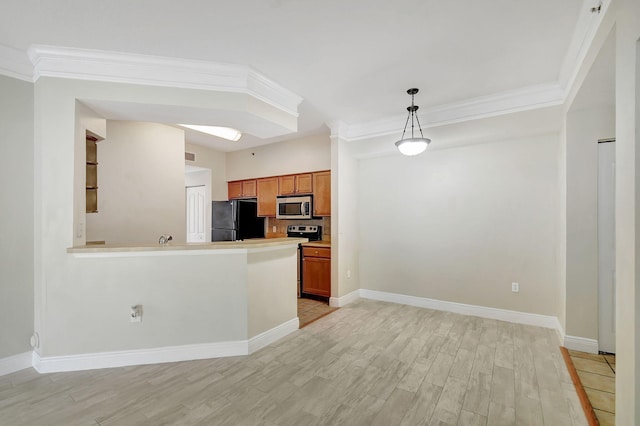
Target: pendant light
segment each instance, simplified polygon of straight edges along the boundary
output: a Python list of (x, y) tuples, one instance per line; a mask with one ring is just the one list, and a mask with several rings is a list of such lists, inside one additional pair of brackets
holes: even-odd
[[(411, 96), (412, 102), (411, 106), (407, 107), (408, 115), (402, 135), (401, 139), (394, 143), (402, 155), (415, 156), (425, 151), (431, 140), (423, 136), (420, 124), (416, 112), (419, 107), (414, 104), (414, 96), (418, 93), (419, 89), (415, 88), (412, 88), (406, 91)], [(421, 137), (414, 137), (414, 118), (416, 123), (417, 122)], [(409, 121), (411, 118), (411, 138), (405, 138), (405, 135)]]

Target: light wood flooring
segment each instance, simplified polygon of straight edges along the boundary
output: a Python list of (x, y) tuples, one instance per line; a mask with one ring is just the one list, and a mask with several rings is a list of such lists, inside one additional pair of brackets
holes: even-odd
[(370, 300), (359, 300), (249, 356), (78, 372), (40, 375), (31, 369), (0, 377), (0, 425), (165, 425), (412, 425), (584, 425), (586, 421), (569, 375), (559, 351), (557, 338), (552, 330)]

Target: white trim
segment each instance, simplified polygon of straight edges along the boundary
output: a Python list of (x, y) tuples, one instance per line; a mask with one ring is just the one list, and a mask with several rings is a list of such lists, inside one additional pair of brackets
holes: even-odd
[(298, 117), (297, 109), (303, 98), (247, 66), (176, 58), (96, 50), (40, 45), (32, 45), (27, 51), (33, 65), (33, 80), (37, 81), (41, 76), (52, 77), (170, 87), (242, 93), (250, 95), (293, 116)]
[(563, 327), (561, 324), (559, 318), (557, 322), (557, 326), (556, 330), (559, 344), (560, 345), (564, 346), (565, 338), (565, 332)]
[(383, 292), (365, 289), (360, 289), (360, 297), (368, 299), (377, 300), (420, 307), (451, 312), (455, 313), (499, 320), (522, 324), (530, 325), (553, 329), (557, 329), (559, 324), (557, 317), (486, 307), (438, 300), (392, 293)]
[[(43, 45), (33, 45), (25, 52), (0, 44), (0, 73), (32, 82), (43, 76), (98, 81), (244, 93), (296, 117), (300, 116), (297, 109), (303, 98), (248, 66), (179, 58)], [(424, 129), (437, 126), (558, 105), (565, 101), (581, 66), (609, 7), (611, 0), (603, 0), (601, 13), (591, 13), (588, 7), (582, 8), (557, 81), (502, 92), (423, 109), (419, 116)], [(365, 139), (399, 133), (405, 116), (396, 116), (374, 121), (348, 124), (341, 123), (340, 137), (348, 141)], [(337, 131), (334, 123), (329, 123), (333, 133)], [(26, 54), (31, 61), (25, 60)]]
[(87, 370), (118, 367), (183, 361), (212, 358), (247, 355), (247, 345), (245, 341), (210, 343), (124, 351), (120, 351), (49, 357), (40, 357), (35, 351), (33, 355), (33, 366), (38, 372), (43, 373)]
[(118, 248), (113, 251), (106, 251), (109, 249), (99, 249), (102, 251), (70, 252), (75, 258), (112, 258), (135, 257), (180, 256), (185, 255), (236, 254), (248, 253), (247, 249), (173, 249), (167, 246), (166, 248), (150, 249), (138, 249), (118, 251)]
[(11, 356), (0, 359), (0, 376), (6, 375), (18, 371), (28, 368), (32, 366), (32, 351), (27, 352)]
[(197, 344), (133, 350), (83, 354), (63, 356), (42, 357), (35, 352), (23, 354), (24, 358), (20, 368), (26, 368), (32, 365), (40, 373), (45, 373), (87, 370), (162, 363), (248, 355), (298, 330), (299, 326), (299, 321), (297, 317), (248, 340)]
[[(508, 114), (546, 107), (561, 105), (563, 103), (565, 94), (562, 88), (557, 83), (552, 83), (526, 87), (519, 89), (469, 99), (464, 101), (428, 108), (418, 115), (423, 129), (472, 120)], [(340, 138), (349, 141), (353, 141), (401, 133), (404, 121), (407, 115), (391, 117), (377, 121), (350, 124), (340, 123), (332, 123), (332, 134), (339, 132)]]
[[(559, 84), (565, 91), (565, 98), (574, 84), (582, 65), (608, 10), (611, 0), (602, 0), (600, 13), (595, 13), (591, 12), (591, 8), (587, 1), (581, 9), (569, 47), (565, 55), (561, 68), (559, 78)], [(598, 6), (597, 2), (591, 2), (593, 6)]]
[(4, 75), (10, 77), (30, 82), (33, 83), (33, 68), (26, 53), (20, 50), (0, 44), (0, 75)]
[(67, 252), (77, 258), (109, 258), (132, 257), (165, 256), (188, 255), (206, 255), (215, 254), (219, 255), (228, 254), (249, 254), (285, 250), (297, 249), (299, 242), (308, 241), (305, 239), (298, 239), (299, 241), (287, 243), (276, 243), (262, 242), (254, 243), (230, 242), (229, 248), (224, 248), (224, 242), (218, 243), (201, 243), (170, 245), (164, 246), (156, 245), (147, 247), (143, 246), (135, 247), (102, 247), (98, 246), (76, 247), (68, 248)]
[(564, 346), (568, 349), (584, 352), (595, 354), (598, 354), (599, 348), (597, 340), (593, 339), (579, 337), (566, 335), (564, 338)]
[(359, 289), (338, 298), (334, 297), (330, 297), (329, 304), (332, 307), (342, 307), (354, 302), (355, 301), (360, 298), (360, 291)]
[(299, 318), (297, 317), (288, 321), (249, 339), (248, 344), (248, 353), (250, 354), (255, 352), (298, 330), (299, 328)]

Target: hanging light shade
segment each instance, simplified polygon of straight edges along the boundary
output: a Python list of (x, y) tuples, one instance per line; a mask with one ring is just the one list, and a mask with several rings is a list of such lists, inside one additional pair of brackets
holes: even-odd
[[(402, 155), (412, 156), (417, 155), (425, 151), (428, 145), (432, 141), (429, 139), (424, 137), (421, 128), (418, 117), (416, 113), (419, 107), (414, 104), (414, 96), (418, 93), (419, 89), (415, 88), (412, 88), (406, 91), (411, 96), (412, 100), (411, 106), (407, 107), (408, 114), (404, 129), (400, 140), (394, 143)], [(420, 133), (420, 137), (414, 137), (414, 120), (417, 124)], [(409, 123), (411, 119), (411, 137), (405, 138), (406, 131)]]

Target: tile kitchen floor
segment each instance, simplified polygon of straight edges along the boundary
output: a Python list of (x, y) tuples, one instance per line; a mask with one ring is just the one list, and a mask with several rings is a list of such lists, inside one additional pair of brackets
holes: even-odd
[(601, 426), (615, 425), (615, 355), (592, 354), (578, 351), (569, 350), (569, 355), (591, 404), (595, 414)]
[(0, 424), (13, 426), (156, 425), (336, 426), (385, 425), (580, 426), (588, 424), (559, 349), (557, 334), (554, 330), (397, 304), (360, 299), (249, 355), (83, 371), (40, 374), (31, 368), (0, 377)]
[(326, 303), (310, 299), (302, 298), (298, 298), (298, 308), (299, 328), (302, 328), (322, 317), (336, 310), (338, 308), (331, 307)]

